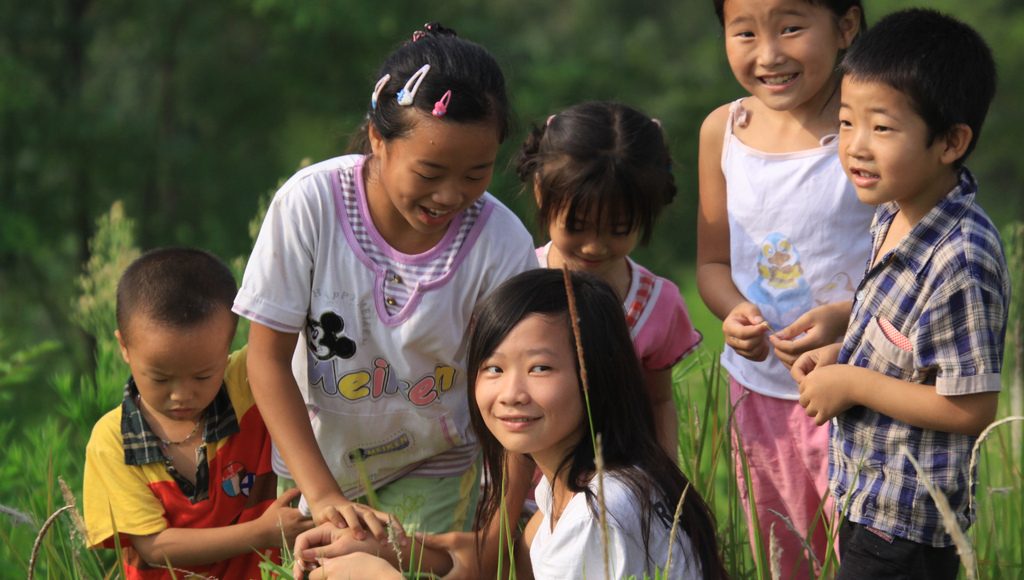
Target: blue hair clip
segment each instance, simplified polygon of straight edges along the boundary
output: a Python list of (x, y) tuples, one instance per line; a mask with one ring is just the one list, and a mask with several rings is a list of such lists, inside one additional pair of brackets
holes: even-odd
[(385, 74), (379, 79), (375, 85), (373, 92), (371, 96), (371, 108), (376, 109), (380, 92), (390, 79), (391, 78), (390, 74)]
[(430, 64), (425, 64), (410, 77), (406, 84), (396, 95), (399, 106), (408, 106), (412, 105), (416, 94), (424, 78), (430, 69)]

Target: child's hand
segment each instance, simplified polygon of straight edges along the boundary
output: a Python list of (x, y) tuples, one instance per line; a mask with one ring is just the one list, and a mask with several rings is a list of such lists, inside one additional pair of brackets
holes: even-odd
[(802, 382), (807, 375), (818, 368), (835, 364), (841, 347), (840, 343), (833, 343), (822, 347), (802, 353), (795, 361), (790, 368), (791, 375), (798, 384)]
[[(362, 552), (386, 557), (393, 570), (397, 562), (395, 548), (385, 540), (381, 542), (373, 537), (357, 538), (351, 527), (340, 528), (330, 522), (326, 522), (296, 537), (293, 552), (295, 560), (293, 573), (296, 578), (301, 578), (302, 572), (312, 570), (317, 566), (323, 564), (323, 560)], [(403, 533), (400, 542), (407, 545), (407, 540)]]
[(424, 548), (437, 550), (448, 554), (452, 561), (452, 566), (449, 572), (443, 576), (443, 580), (459, 580), (477, 578), (479, 569), (476, 534), (472, 532), (449, 532), (440, 534), (416, 534), (416, 539), (421, 542)]
[(404, 531), (398, 521), (385, 512), (375, 510), (368, 506), (348, 500), (339, 494), (321, 500), (316, 503), (310, 502), (310, 509), (313, 516), (314, 523), (319, 524), (330, 522), (340, 528), (351, 528), (357, 540), (365, 540), (367, 530), (373, 537), (382, 542), (387, 540), (388, 536), (387, 527), (389, 521), (398, 526), (397, 530), (404, 536)]
[(800, 398), (799, 402), (804, 408), (807, 416), (813, 417), (817, 425), (822, 425), (834, 417), (850, 408), (855, 403), (850, 397), (841, 376), (844, 365), (831, 365), (816, 370), (805, 376), (804, 380), (799, 383)]
[(300, 493), (298, 489), (289, 489), (279, 496), (258, 519), (260, 526), (264, 531), (264, 536), (267, 540), (264, 545), (269, 546), (282, 546), (282, 538), (285, 545), (292, 545), (298, 535), (312, 528), (313, 524), (311, 519), (302, 515), (298, 509), (289, 507), (290, 503), (299, 497)]
[(850, 311), (850, 302), (823, 305), (812, 309), (802, 315), (791, 324), (769, 336), (769, 340), (774, 347), (774, 353), (790, 369), (801, 353), (836, 342), (844, 333), (849, 319)]
[(722, 328), (726, 344), (742, 356), (754, 361), (764, 361), (768, 354), (769, 344), (765, 336), (772, 331), (757, 306), (749, 302), (741, 302), (733, 308), (724, 320)]
[[(311, 580), (328, 580), (333, 579), (356, 580), (400, 580), (405, 577), (387, 561), (379, 557), (363, 552), (353, 553), (323, 560), (321, 566), (314, 569), (305, 577)], [(303, 578), (301, 570), (294, 574), (294, 578), (299, 579)]]
[(816, 424), (821, 425), (851, 407), (854, 403), (843, 379), (844, 365), (835, 365), (841, 345), (837, 343), (803, 353), (792, 366), (791, 373), (798, 384), (800, 395), (799, 403), (804, 408), (807, 416), (815, 418)]

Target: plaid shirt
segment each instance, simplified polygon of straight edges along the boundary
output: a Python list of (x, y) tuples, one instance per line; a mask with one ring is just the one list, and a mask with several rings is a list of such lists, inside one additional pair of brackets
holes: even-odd
[(138, 389), (133, 378), (130, 376), (125, 386), (125, 393), (122, 405), (122, 416), (121, 427), (123, 440), (125, 464), (138, 466), (158, 462), (164, 463), (168, 471), (182, 492), (193, 504), (209, 498), (209, 468), (206, 452), (208, 443), (218, 441), (239, 432), (240, 428), (226, 386), (222, 385), (215, 398), (205, 412), (206, 421), (203, 434), (203, 442), (198, 449), (197, 471), (194, 484), (178, 472), (169, 458), (163, 453), (161, 439), (155, 435), (143, 416), (137, 404)]
[[(1001, 388), (1000, 376), (1009, 296), (1009, 281), (998, 231), (975, 201), (977, 186), (969, 171), (962, 169), (958, 185), (930, 211), (894, 249), (869, 268), (856, 293), (853, 310), (838, 362), (864, 367), (904, 381), (934, 386), (938, 395), (951, 396), (997, 391)], [(969, 456), (976, 437), (919, 428), (858, 405), (837, 416), (832, 423), (829, 472), (834, 499), (850, 520), (893, 535), (930, 546), (952, 545), (934, 503), (910, 462), (899, 452), (904, 445), (919, 462), (929, 480), (946, 495), (963, 530), (974, 520), (968, 509)], [(894, 202), (878, 207), (872, 226), (873, 256), (877, 254), (898, 208)]]

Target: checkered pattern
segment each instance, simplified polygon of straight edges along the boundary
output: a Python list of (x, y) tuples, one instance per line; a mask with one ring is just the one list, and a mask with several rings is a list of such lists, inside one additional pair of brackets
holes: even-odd
[[(975, 201), (977, 183), (965, 168), (958, 186), (934, 207), (893, 250), (869, 269), (858, 290), (839, 362), (863, 367), (909, 382), (935, 386), (937, 394), (952, 396), (999, 390), (1009, 291), (1009, 283), (999, 233)], [(911, 465), (899, 452), (904, 445), (921, 464), (930, 480), (946, 495), (963, 529), (974, 520), (968, 509), (969, 454), (976, 437), (918, 428), (859, 405), (835, 418), (831, 432), (829, 473), (836, 505), (845, 507), (851, 520), (912, 541), (939, 547), (952, 545), (936, 507)], [(878, 207), (872, 227), (874, 246), (872, 254), (876, 255), (899, 207), (891, 203)]]
[(484, 205), (483, 197), (454, 218), (450, 225), (455, 229), (454, 237), (447, 235), (442, 241), (443, 247), (436, 247), (425, 254), (408, 260), (396, 259), (388, 253), (396, 253), (393, 249), (382, 247), (373, 240), (380, 237), (374, 228), (366, 206), (357, 199), (359, 189), (353, 180), (361, 176), (361, 172), (341, 171), (339, 175), (342, 184), (341, 191), (345, 212), (353, 233), (361, 249), (376, 264), (382, 266), (387, 270), (382, 291), (385, 297), (383, 302), (388, 313), (394, 315), (401, 311), (420, 284), (435, 280), (450, 271), (460, 250), (477, 220)]
[(651, 296), (656, 280), (655, 276), (651, 273), (647, 271), (641, 270), (639, 274), (638, 286), (634, 298), (631, 303), (626, 306), (626, 318), (629, 328), (633, 329), (643, 312)]
[(911, 341), (897, 330), (889, 320), (885, 318), (878, 318), (877, 321), (885, 337), (897, 347), (906, 352), (913, 352)]
[(138, 390), (133, 377), (129, 377), (124, 390), (121, 426), (126, 465), (138, 466), (159, 462), (163, 462), (183, 494), (193, 503), (207, 499), (209, 490), (209, 473), (206, 452), (207, 443), (218, 441), (239, 432), (240, 428), (226, 387), (224, 384), (205, 413), (206, 422), (203, 433), (203, 443), (199, 448), (195, 484), (177, 472), (169, 458), (162, 451), (160, 438), (155, 435), (136, 404)]

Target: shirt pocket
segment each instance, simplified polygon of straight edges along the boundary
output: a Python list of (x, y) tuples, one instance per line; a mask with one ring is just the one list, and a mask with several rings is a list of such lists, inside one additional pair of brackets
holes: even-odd
[(904, 379), (912, 376), (914, 372), (914, 356), (911, 340), (902, 334), (886, 319), (875, 315), (869, 323), (864, 335), (864, 341), (874, 351), (870, 357), (872, 366), (880, 367), (887, 375)]

